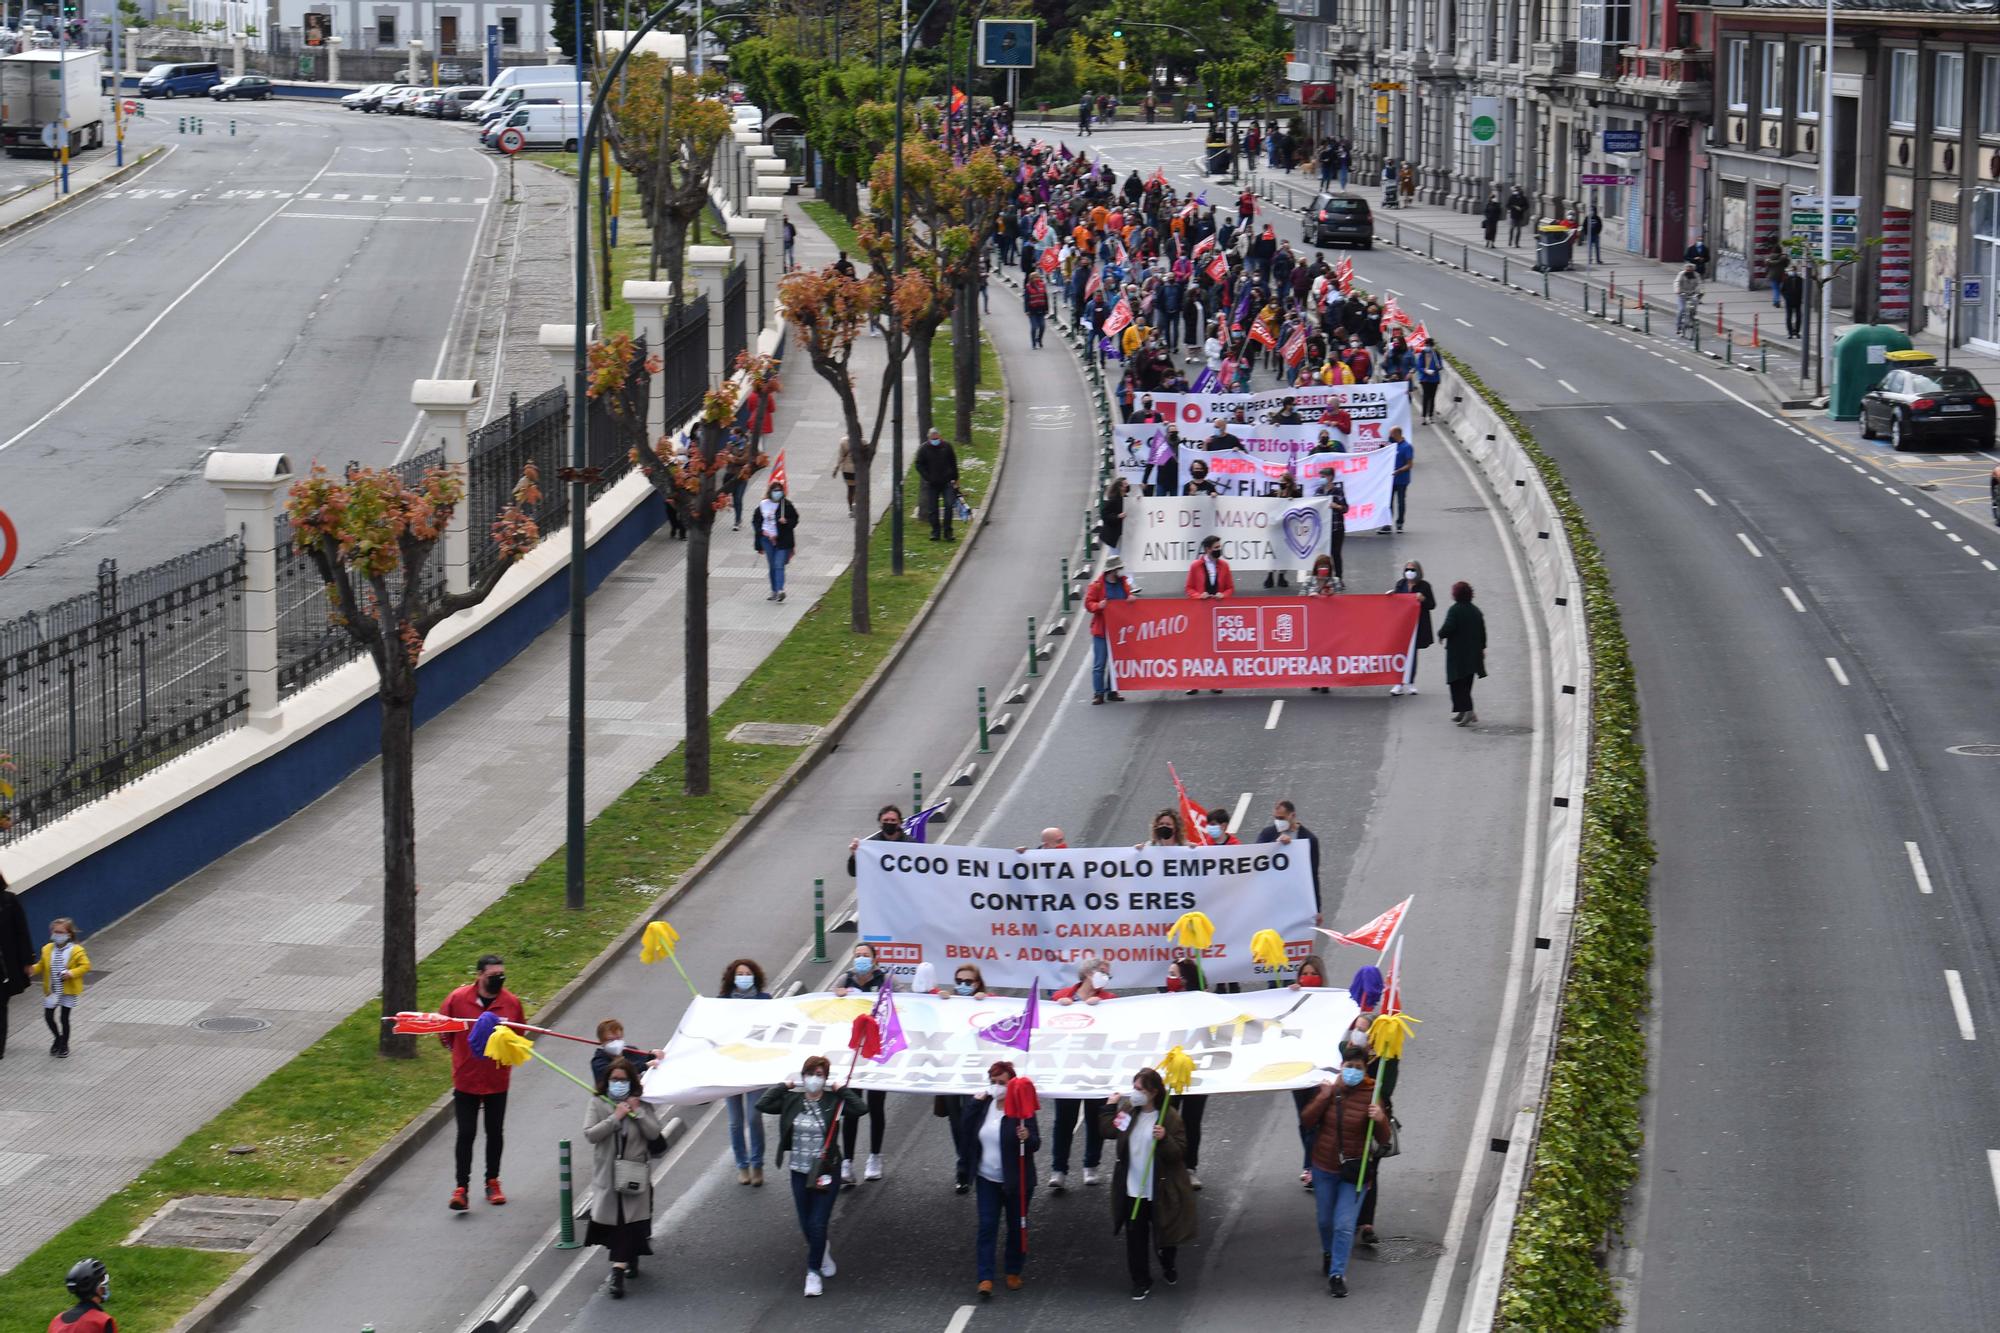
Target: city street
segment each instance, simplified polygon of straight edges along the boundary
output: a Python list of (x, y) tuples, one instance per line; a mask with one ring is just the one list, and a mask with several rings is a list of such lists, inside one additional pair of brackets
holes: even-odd
[[(286, 451), (300, 470), (312, 462), (386, 464), (394, 459), (415, 427), (408, 384), (440, 368), (495, 187), (496, 168), (457, 125), (350, 114), (330, 105), (153, 105), (140, 137), (169, 147), (160, 159), (46, 221), (0, 240), (0, 475), (23, 549), (0, 594), (0, 620), (94, 587), (98, 560), (112, 556), (127, 573), (219, 535), (218, 500), (201, 479), (203, 460), (214, 449)], [(173, 128), (183, 114), (203, 117), (200, 137)]]

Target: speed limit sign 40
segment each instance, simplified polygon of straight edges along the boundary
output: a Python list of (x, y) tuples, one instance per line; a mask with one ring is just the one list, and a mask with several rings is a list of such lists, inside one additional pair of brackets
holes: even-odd
[(497, 147), (503, 154), (512, 155), (518, 153), (525, 147), (525, 135), (519, 127), (509, 127), (501, 132), (497, 140)]
[(19, 545), (17, 532), (11, 520), (4, 511), (0, 511), (0, 575), (4, 575), (13, 565), (17, 556)]

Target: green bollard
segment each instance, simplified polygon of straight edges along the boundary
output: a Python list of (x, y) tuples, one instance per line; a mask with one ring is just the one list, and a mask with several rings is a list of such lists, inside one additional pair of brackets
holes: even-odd
[(1503, 288), (1507, 287), (1511, 285), (1509, 258), (1503, 254), (1502, 259), (1502, 273), (1500, 278)]
[(1624, 328), (1624, 318), (1625, 304), (1621, 299), (1618, 307), (1617, 324), (1619, 328)]
[(236, 125), (236, 121), (232, 118), (229, 122), (229, 135), (234, 138), (237, 132)]
[(1027, 675), (1032, 678), (1039, 676), (1039, 666), (1037, 648), (1036, 620), (1031, 615), (1028, 619), (1028, 640), (1029, 654)]
[(1543, 283), (1543, 295), (1545, 300), (1550, 299), (1550, 276), (1548, 270), (1545, 268), (1542, 273)]
[(178, 128), (177, 132), (183, 134), (187, 133), (187, 117), (184, 115), (178, 118)]
[(1768, 345), (1760, 345), (1760, 373), (1768, 373)]
[(1426, 232), (1427, 248), (1426, 257), (1431, 260), (1435, 260), (1435, 246), (1436, 232)]
[(912, 774), (913, 814), (923, 809), (922, 780), (922, 775), (920, 771)]
[(1730, 366), (1734, 366), (1733, 355), (1733, 335), (1727, 338), (1725, 345), (1725, 363)]
[(822, 964), (827, 963), (824, 893), (824, 878), (814, 878), (814, 948), (813, 963)]
[(1464, 271), (1469, 271), (1469, 245), (1462, 244), (1461, 251), (1461, 269)]
[(582, 1247), (576, 1236), (572, 1174), (571, 1141), (564, 1139), (559, 1141), (559, 1233), (556, 1249), (576, 1249)]
[(1698, 319), (1694, 324), (1693, 329), (1693, 349), (1698, 355), (1701, 350), (1701, 331)]
[(977, 695), (979, 746), (979, 753), (984, 754), (990, 753), (986, 689), (983, 685), (978, 687)]
[(1068, 614), (1071, 610), (1072, 602), (1069, 562), (1067, 557), (1063, 557), (1060, 562), (1061, 570), (1062, 602), (1064, 614)]
[(1643, 330), (1646, 336), (1650, 336), (1650, 308), (1642, 305), (1643, 325)]

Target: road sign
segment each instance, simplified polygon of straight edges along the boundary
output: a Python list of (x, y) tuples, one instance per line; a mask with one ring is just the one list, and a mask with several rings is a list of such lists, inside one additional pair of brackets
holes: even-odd
[(61, 135), (60, 128), (56, 122), (48, 122), (43, 125), (40, 135), (40, 142), (44, 147), (52, 150), (56, 148)]
[(123, 101), (122, 106), (123, 113), (127, 115), (132, 115), (136, 113), (138, 108), (136, 102), (128, 99)]
[(502, 153), (511, 156), (521, 151), (525, 146), (525, 136), (519, 127), (509, 127), (501, 132), (497, 140), (497, 146)]
[(1239, 108), (1232, 106), (1228, 108), (1227, 117), (1231, 123), (1238, 123), (1240, 115)]
[[(1832, 196), (1832, 206), (1835, 213), (1848, 212), (1858, 212), (1861, 203), (1860, 196), (1844, 195)], [(1793, 198), (1793, 207), (1810, 211), (1821, 211), (1824, 201), (1822, 196), (1814, 195), (1800, 195)]]
[(1602, 130), (1603, 152), (1608, 153), (1635, 153), (1642, 150), (1642, 132), (1637, 130)]
[(1490, 146), (1496, 141), (1499, 127), (1499, 98), (1491, 96), (1474, 96), (1467, 99), (1468, 112), (1467, 133), (1473, 144), (1479, 146)]
[(1638, 178), (1632, 175), (1614, 174), (1581, 174), (1578, 182), (1585, 186), (1625, 186), (1635, 184)]
[(18, 554), (18, 536), (12, 521), (4, 511), (0, 511), (0, 575), (4, 575), (10, 569)]
[(1983, 279), (1979, 277), (1965, 277), (1960, 280), (1960, 290), (1959, 303), (1963, 306), (1976, 306), (1983, 303)]

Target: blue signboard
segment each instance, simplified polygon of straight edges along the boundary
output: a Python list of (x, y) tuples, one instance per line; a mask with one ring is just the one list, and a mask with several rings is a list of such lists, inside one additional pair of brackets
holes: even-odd
[(490, 24), (486, 26), (485, 43), (485, 82), (489, 87), (497, 80), (501, 65), (501, 27), (497, 24)]
[(1018, 69), (1033, 68), (1036, 63), (1036, 26), (1034, 20), (982, 19), (979, 23), (979, 62), (982, 67)]
[(1602, 130), (1603, 148), (1604, 153), (1635, 153), (1642, 150), (1642, 132), (1637, 130)]

